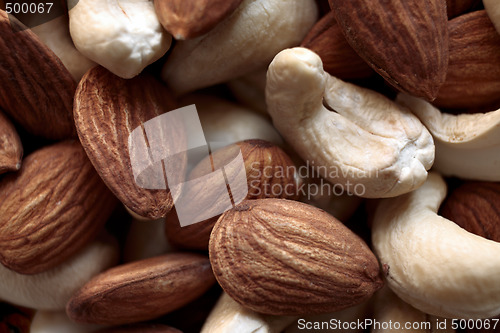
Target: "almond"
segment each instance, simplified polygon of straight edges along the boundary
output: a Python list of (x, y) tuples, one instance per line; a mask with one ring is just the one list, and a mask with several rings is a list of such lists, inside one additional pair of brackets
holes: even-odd
[(243, 0), (154, 0), (155, 8), (158, 18), (165, 29), (177, 39), (179, 40), (191, 39), (202, 35), (208, 32), (232, 13), (240, 4)]
[(297, 315), (337, 311), (358, 304), (367, 299), (383, 285), (378, 262), (375, 256), (363, 241), (340, 222), (322, 210), (299, 202), (282, 199), (259, 199), (246, 201), (220, 216), (212, 232), (209, 245), (210, 257), (214, 273), (221, 287), (235, 300), (242, 305), (257, 312), (275, 315)]
[(445, 81), (448, 63), (448, 38), (446, 5), (445, 0), (409, 0), (405, 1), (395, 0), (330, 0), (329, 2), (348, 42), (366, 62), (392, 85), (399, 90), (430, 101), (436, 98), (439, 88)]
[(459, 16), (450, 21), (448, 26), (450, 42), (449, 61), (448, 71), (445, 83), (442, 86), (436, 99), (433, 104), (439, 107), (448, 108), (474, 108), (499, 102), (500, 80), (500, 37), (484, 9)]
[[(86, 152), (95, 168), (106, 184), (125, 206), (138, 215), (146, 218), (157, 219), (166, 215), (171, 209), (173, 205), (173, 199), (169, 189), (145, 189), (138, 185), (133, 173), (131, 158), (144, 159), (154, 165), (150, 158), (149, 151), (138, 151), (137, 155), (131, 156), (129, 148), (129, 137), (133, 130), (142, 126), (145, 122), (176, 108), (175, 104), (168, 90), (152, 77), (144, 74), (129, 80), (123, 79), (116, 76), (102, 67), (95, 67), (87, 72), (81, 80), (76, 92), (74, 104), (74, 116), (78, 135)], [(150, 140), (148, 149), (169, 150), (166, 144), (157, 141), (168, 140), (179, 147), (176, 151), (182, 151), (182, 147), (186, 147), (186, 138), (183, 127), (179, 123), (171, 132), (165, 133), (159, 128), (156, 140)], [(185, 167), (185, 158), (182, 163), (176, 167), (182, 171)], [(166, 183), (162, 175), (161, 182)]]
[(78, 141), (71, 141), (56, 144), (38, 150), (26, 157), (19, 172), (8, 175), (0, 182), (0, 251), (0, 262), (7, 267), (19, 273), (28, 274), (40, 273), (58, 265), (82, 248), (97, 235), (112, 212), (116, 200), (98, 176)]
[(16, 171), (20, 169), (21, 165), (21, 161), (23, 153), (23, 147), (19, 137), (13, 125), (7, 117), (0, 111), (0, 174), (11, 171)]
[[(298, 180), (295, 165), (287, 154), (279, 147), (269, 142), (257, 139), (243, 141), (233, 145), (220, 149), (204, 159), (190, 173), (189, 179), (197, 178), (228, 165), (241, 150), (245, 166), (248, 191), (246, 199), (269, 198), (277, 198), (298, 199)], [(177, 247), (193, 249), (207, 250), (211, 230), (221, 214), (217, 213), (211, 218), (198, 223), (186, 226), (181, 226), (176, 213), (172, 212), (167, 216), (166, 225), (166, 235), (170, 242)], [(211, 203), (214, 196), (210, 195), (210, 203), (200, 197), (212, 192), (211, 189), (195, 189), (186, 195), (191, 198), (197, 198), (196, 202), (207, 202), (206, 211), (215, 207)], [(239, 171), (225, 168), (227, 179), (233, 178), (232, 174)], [(218, 193), (218, 195), (227, 196), (228, 192)], [(234, 185), (228, 190), (235, 191)]]
[(72, 115), (72, 103), (76, 85), (71, 75), (56, 55), (32, 32), (13, 17), (0, 9), (0, 107), (29, 132), (33, 134), (51, 139), (61, 139), (76, 136)]
[(176, 253), (150, 258), (111, 268), (92, 279), (77, 292), (69, 301), (66, 309), (67, 313), (72, 320), (82, 323), (94, 323), (112, 325), (119, 325), (152, 319), (177, 309), (199, 297), (211, 287), (215, 282), (208, 258), (202, 255), (185, 253)]
[(342, 79), (363, 78), (371, 76), (374, 72), (368, 64), (354, 51), (345, 38), (340, 27), (336, 21), (334, 12), (331, 11), (316, 23), (302, 42), (300, 46), (310, 49), (320, 56), (323, 63), (323, 68), (332, 75)]
[(472, 233), (500, 243), (500, 183), (492, 182), (488, 182), (468, 181), (453, 190), (444, 203), (441, 208), (441, 215), (446, 218), (456, 223), (463, 228)]

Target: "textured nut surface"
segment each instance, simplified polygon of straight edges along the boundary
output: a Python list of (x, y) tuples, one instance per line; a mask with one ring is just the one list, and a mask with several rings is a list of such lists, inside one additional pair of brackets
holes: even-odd
[(154, 3), (156, 12), (159, 20), (162, 25), (174, 38), (182, 40), (189, 39), (205, 34), (221, 22), (237, 8), (243, 0), (156, 0)]
[(21, 161), (23, 153), (23, 147), (20, 139), (14, 126), (2, 111), (0, 109), (0, 174), (11, 171), (16, 171), (20, 169), (21, 165)]
[(456, 223), (460, 226), (468, 231), (485, 238), (498, 242), (500, 242), (500, 183), (488, 182), (466, 182), (453, 191), (448, 196), (442, 206), (440, 212), (442, 216)]
[(374, 73), (370, 66), (353, 50), (342, 33), (342, 29), (335, 18), (335, 13), (331, 11), (315, 24), (301, 43), (301, 46), (310, 49), (320, 56), (325, 71), (339, 78), (345, 79), (350, 78), (357, 78), (368, 77)]
[(446, 4), (445, 0), (426, 0), (393, 1), (377, 0), (373, 1), (359, 0), (329, 0), (330, 5), (349, 43), (369, 65), (397, 89), (431, 101), (436, 98), (439, 88), (445, 81), (448, 63), (448, 37)]
[(500, 36), (485, 11), (481, 10), (461, 15), (448, 22), (448, 28), (450, 41), (449, 62), (446, 80), (440, 89), (436, 99), (433, 104), (440, 107), (455, 108), (469, 108), (487, 105), (491, 103), (500, 101), (498, 94), (500, 87)]
[(59, 265), (87, 244), (99, 232), (110, 215), (117, 201), (95, 171), (78, 141), (56, 143), (36, 151), (25, 158), (20, 172), (9, 175), (0, 182), (0, 255), (0, 261), (7, 267), (20, 273), (29, 274), (39, 273)]
[(114, 267), (102, 273), (86, 283), (71, 299), (67, 305), (67, 312), (70, 318), (77, 322), (95, 323), (117, 325), (142, 321), (155, 318), (174, 310), (190, 302), (203, 294), (215, 281), (208, 258), (202, 255), (185, 253), (177, 253), (164, 255)]
[(75, 136), (75, 129), (71, 114), (73, 98), (76, 85), (71, 75), (54, 53), (38, 39), (36, 35), (14, 18), (7, 15), (4, 11), (0, 10), (0, 107), (27, 130), (33, 134), (53, 139), (60, 139)]
[(446, 195), (446, 185), (440, 174), (430, 173), (426, 183), (416, 191), (394, 198), (381, 200), (374, 213), (372, 231), (372, 241), (375, 252), (386, 271), (386, 283), (401, 299), (425, 313), (448, 318), (487, 318), (500, 315), (500, 287), (498, 277), (500, 270), (500, 244), (473, 234), (463, 229), (453, 222), (442, 217), (437, 214), (439, 208)]
[[(206, 157), (191, 171), (189, 179), (194, 179), (206, 175), (214, 170), (218, 170), (228, 165), (238, 153), (239, 148), (245, 165), (248, 192), (246, 199), (273, 198), (298, 199), (298, 180), (295, 167), (291, 159), (282, 149), (264, 140), (254, 139), (240, 142), (221, 149)], [(195, 224), (181, 227), (175, 213), (171, 212), (167, 217), (166, 224), (166, 234), (171, 243), (182, 248), (207, 250), (210, 233), (220, 214), (216, 214), (214, 217)], [(211, 196), (216, 195), (227, 196), (227, 192), (221, 193), (213, 193), (208, 182), (203, 182), (203, 188), (199, 187), (193, 188), (185, 194), (194, 201), (201, 203), (207, 202), (206, 212), (213, 208), (212, 201), (203, 200), (209, 192)], [(240, 170), (234, 170), (226, 167), (225, 171), (227, 179), (235, 177)], [(231, 186), (231, 193), (238, 190)]]
[[(101, 67), (94, 67), (81, 80), (75, 96), (74, 116), (79, 138), (90, 160), (105, 183), (122, 202), (127, 207), (140, 216), (155, 219), (165, 216), (172, 207), (173, 201), (169, 189), (152, 190), (144, 189), (137, 184), (133, 173), (128, 141), (130, 133), (135, 129), (151, 119), (176, 108), (168, 90), (149, 76), (141, 76), (128, 80), (122, 79)], [(161, 138), (181, 147), (185, 147), (185, 135), (183, 127), (178, 124), (171, 133), (164, 133), (159, 130), (154, 135), (159, 139)], [(156, 142), (155, 149), (167, 149), (169, 148)], [(138, 151), (138, 158), (150, 159), (152, 157), (139, 155), (144, 151)], [(183, 169), (186, 165), (178, 165), (179, 170)]]
[(363, 241), (332, 216), (314, 207), (298, 202), (281, 199), (259, 199), (246, 201), (222, 215), (212, 231), (209, 248), (214, 273), (220, 285), (231, 297), (244, 306), (257, 312), (278, 315), (287, 315), (336, 311), (360, 303), (368, 298), (383, 285), (379, 270), (379, 265), (374, 255)]

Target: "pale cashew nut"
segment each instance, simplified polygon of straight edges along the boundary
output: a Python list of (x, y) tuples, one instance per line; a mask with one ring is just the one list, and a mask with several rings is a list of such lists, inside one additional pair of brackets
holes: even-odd
[(17, 273), (8, 269), (0, 264), (0, 299), (19, 305), (40, 310), (64, 310), (67, 302), (75, 292), (94, 276), (115, 264), (118, 258), (118, 254), (117, 243), (107, 240), (105, 241), (96, 241), (92, 243), (84, 249), (62, 264), (48, 271), (33, 275), (25, 275)]
[(71, 38), (69, 31), (69, 24), (67, 16), (61, 16), (43, 24), (36, 26), (31, 29), (59, 58), (77, 83), (88, 70), (96, 65), (96, 63), (87, 58), (76, 49)]
[(236, 332), (241, 333), (279, 333), (292, 322), (296, 319), (295, 317), (262, 315), (245, 308), (234, 300), (224, 292), (217, 302), (217, 303), (206, 320), (202, 328), (201, 333), (232, 333)]
[(490, 19), (494, 25), (497, 31), (500, 33), (500, 2), (497, 0), (483, 0), (483, 3), (487, 14)]
[(194, 39), (183, 41), (178, 41), (170, 54), (162, 71), (162, 77), (173, 91), (180, 95), (201, 88), (224, 82), (246, 74), (267, 65), (280, 50), (299, 44), (317, 19), (318, 13), (317, 5), (314, 0), (244, 0), (231, 16), (227, 18), (206, 34)]
[(418, 119), (407, 110), (378, 93), (342, 81), (333, 77), (324, 71), (321, 60), (317, 54), (305, 48), (295, 48), (282, 51), (276, 56), (269, 68), (267, 77), (266, 98), (269, 112), (277, 129), (303, 159), (310, 162), (318, 171), (320, 175), (334, 184), (340, 184), (351, 193), (368, 198), (393, 197), (416, 189), (424, 182), (434, 159), (434, 145), (431, 135)]
[(436, 156), (433, 169), (447, 176), (456, 176), (461, 178), (488, 181), (500, 181), (500, 109), (486, 113), (453, 115), (441, 112), (429, 103), (420, 99), (401, 93), (397, 98), (397, 102), (409, 108), (424, 124), (433, 136), (436, 148)]
[(123, 78), (131, 78), (137, 75), (148, 65), (157, 60), (166, 53), (170, 46), (172, 38), (169, 34), (165, 32), (156, 15), (152, 0), (68, 0), (71, 36), (76, 47), (82, 54), (106, 68), (114, 74)]
[(372, 240), (375, 252), (386, 271), (387, 284), (400, 298), (414, 307), (426, 313), (447, 318), (488, 318), (500, 315), (500, 243), (494, 242), (468, 232), (453, 222), (442, 217), (437, 214), (439, 208), (446, 195), (446, 185), (440, 174), (430, 173), (424, 185), (415, 191), (399, 197), (381, 200), (374, 213), (372, 231)]

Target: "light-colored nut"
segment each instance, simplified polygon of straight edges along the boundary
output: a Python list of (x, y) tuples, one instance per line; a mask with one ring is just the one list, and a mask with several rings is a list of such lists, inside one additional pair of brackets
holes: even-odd
[(338, 311), (360, 303), (366, 300), (383, 285), (377, 260), (364, 241), (333, 217), (320, 209), (299, 202), (282, 199), (259, 199), (245, 201), (222, 215), (215, 225), (210, 238), (209, 250), (213, 271), (219, 283), (226, 293), (243, 306), (260, 313), (276, 315), (298, 315)]
[(496, 30), (500, 33), (500, 4), (498, 1), (494, 0), (483, 0), (483, 3), (486, 11), (489, 17), (495, 26)]
[(21, 166), (21, 161), (23, 153), (23, 147), (18, 134), (14, 126), (4, 113), (0, 110), (0, 174), (7, 172), (20, 170)]
[(175, 93), (180, 94), (227, 81), (254, 71), (267, 65), (280, 50), (291, 46), (298, 45), (307, 32), (317, 19), (317, 7), (314, 0), (244, 0), (233, 14), (205, 35), (189, 40), (176, 43), (162, 71), (162, 78)]
[(440, 112), (437, 108), (423, 100), (402, 94), (397, 97), (398, 103), (407, 107), (419, 118), (433, 136), (436, 148), (436, 155), (433, 169), (447, 176), (455, 176), (467, 179), (493, 181), (500, 181), (500, 131), (500, 109), (486, 113), (454, 115)]
[(41, 310), (36, 312), (31, 325), (30, 329), (30, 333), (86, 333), (93, 332), (102, 327), (98, 325), (78, 324), (71, 321), (64, 311), (47, 311)]
[(259, 314), (242, 306), (231, 298), (224, 291), (202, 327), (201, 333), (251, 333), (255, 332), (264, 333), (279, 333), (293, 321), (295, 320), (295, 317), (287, 316), (272, 316)]
[(0, 262), (7, 267), (19, 273), (32, 274), (43, 272), (59, 265), (84, 247), (98, 235), (118, 202), (96, 172), (78, 141), (67, 141), (44, 147), (27, 156), (20, 171), (9, 175), (0, 181), (0, 256)]
[(78, 253), (60, 265), (48, 271), (33, 275), (25, 275), (17, 273), (8, 269), (0, 264), (0, 274), (2, 283), (0, 285), (0, 299), (16, 304), (36, 309), (59, 311), (65, 309), (66, 304), (73, 294), (91, 278), (116, 263), (118, 258), (118, 251), (116, 243), (109, 240), (95, 241)]
[(75, 81), (79, 82), (82, 76), (91, 68), (96, 65), (96, 63), (87, 58), (76, 49), (70, 35), (68, 17), (64, 15), (34, 27), (30, 29), (59, 57), (59, 58), (71, 74)]
[(260, 139), (268, 141), (279, 146), (283, 145), (283, 141), (280, 135), (267, 118), (246, 107), (231, 102), (222, 98), (208, 95), (191, 95), (181, 99), (180, 104), (185, 105), (195, 104), (197, 109), (198, 113), (207, 142), (220, 142), (229, 144), (250, 139)]
[(144, 68), (164, 55), (171, 45), (171, 36), (164, 31), (156, 15), (153, 0), (125, 0), (121, 1), (77, 0), (68, 0), (70, 23), (70, 31), (71, 37), (77, 49), (84, 55), (122, 78), (131, 78), (139, 74)]
[(450, 318), (488, 318), (500, 314), (500, 286), (498, 277), (500, 270), (500, 244), (468, 232), (453, 222), (442, 217), (437, 214), (439, 208), (446, 195), (446, 185), (441, 176), (435, 173), (430, 173), (425, 184), (415, 191), (399, 197), (381, 200), (374, 213), (372, 231), (372, 242), (376, 253), (386, 272), (388, 286), (403, 300), (423, 312), (438, 316)]
[(184, 306), (207, 291), (215, 281), (208, 258), (200, 254), (182, 253), (172, 253), (114, 267), (89, 280), (81, 289), (74, 294), (67, 304), (66, 311), (70, 318), (76, 322), (85, 323), (95, 323), (111, 325), (118, 325), (143, 321), (155, 318)]
[(165, 218), (155, 220), (143, 220), (133, 219), (129, 228), (123, 251), (123, 262), (130, 262), (145, 259), (164, 254), (171, 251), (171, 247), (165, 236)]
[(373, 307), (374, 311), (373, 319), (377, 321), (380, 325), (371, 327), (371, 333), (397, 333), (401, 332), (416, 333), (452, 333), (456, 331), (452, 328), (452, 324), (451, 320), (433, 316), (424, 313), (414, 308), (397, 297), (388, 287), (385, 287), (375, 294)]
[(323, 70), (321, 59), (313, 52), (304, 48), (295, 48), (282, 51), (277, 55), (269, 67), (266, 90), (267, 105), (274, 124), (287, 141), (304, 160), (309, 161), (321, 176), (334, 184), (340, 184), (349, 192), (364, 197), (372, 198), (396, 196), (416, 189), (424, 182), (434, 159), (434, 144), (431, 136), (421, 122), (406, 109), (377, 93), (342, 81), (331, 76)]

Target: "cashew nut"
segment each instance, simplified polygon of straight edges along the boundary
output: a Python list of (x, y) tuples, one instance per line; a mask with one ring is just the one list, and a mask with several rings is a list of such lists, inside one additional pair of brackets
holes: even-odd
[(500, 33), (500, 2), (497, 0), (483, 0), (483, 3), (488, 16), (494, 25), (497, 31)]
[(433, 169), (447, 176), (455, 176), (468, 179), (491, 181), (500, 181), (500, 109), (486, 113), (453, 115), (441, 112), (429, 103), (420, 99), (401, 93), (397, 98), (397, 102), (409, 108), (424, 124), (433, 136), (436, 148), (436, 156)]
[(68, 0), (71, 36), (76, 47), (82, 54), (106, 68), (114, 74), (123, 78), (131, 78), (137, 75), (148, 65), (157, 60), (166, 53), (170, 46), (172, 38), (164, 30), (157, 18), (152, 0)]
[(251, 72), (268, 64), (280, 50), (299, 44), (305, 35), (315, 22), (318, 14), (317, 6), (314, 0), (244, 0), (231, 16), (227, 18), (206, 34), (197, 38), (185, 41), (178, 41), (170, 54), (162, 71), (162, 77), (174, 92), (180, 95), (201, 88), (224, 82)]
[(295, 317), (283, 316), (276, 316), (262, 315), (245, 308), (235, 301), (224, 292), (206, 320), (206, 321), (200, 333), (231, 333), (235, 332), (242, 333), (279, 333), (292, 322), (296, 319)]
[(448, 318), (489, 318), (500, 314), (500, 243), (494, 242), (468, 232), (453, 222), (442, 217), (437, 214), (439, 208), (446, 195), (446, 184), (438, 173), (430, 173), (424, 185), (415, 191), (399, 197), (381, 200), (374, 213), (372, 231), (372, 240), (375, 252), (386, 271), (388, 286), (404, 301), (425, 313)]
[(77, 82), (79, 82), (82, 76), (91, 68), (97, 64), (83, 55), (75, 48), (69, 32), (69, 24), (67, 16), (61, 16), (40, 25), (36, 26), (31, 29), (59, 58), (75, 80)]
[(371, 198), (396, 196), (416, 189), (424, 182), (434, 159), (434, 145), (431, 135), (418, 119), (406, 109), (377, 93), (342, 81), (326, 73), (323, 69), (321, 60), (317, 54), (305, 48), (294, 48), (280, 52), (270, 65), (267, 76), (266, 97), (269, 112), (277, 129), (302, 158), (313, 165), (321, 176), (335, 184), (340, 184), (349, 191), (363, 197)]
[(118, 256), (117, 245), (113, 242), (105, 241), (95, 241), (64, 263), (48, 271), (33, 275), (25, 275), (17, 273), (8, 269), (0, 264), (0, 299), (19, 305), (36, 309), (45, 310), (64, 310), (67, 302), (76, 291), (94, 276), (116, 263)]

